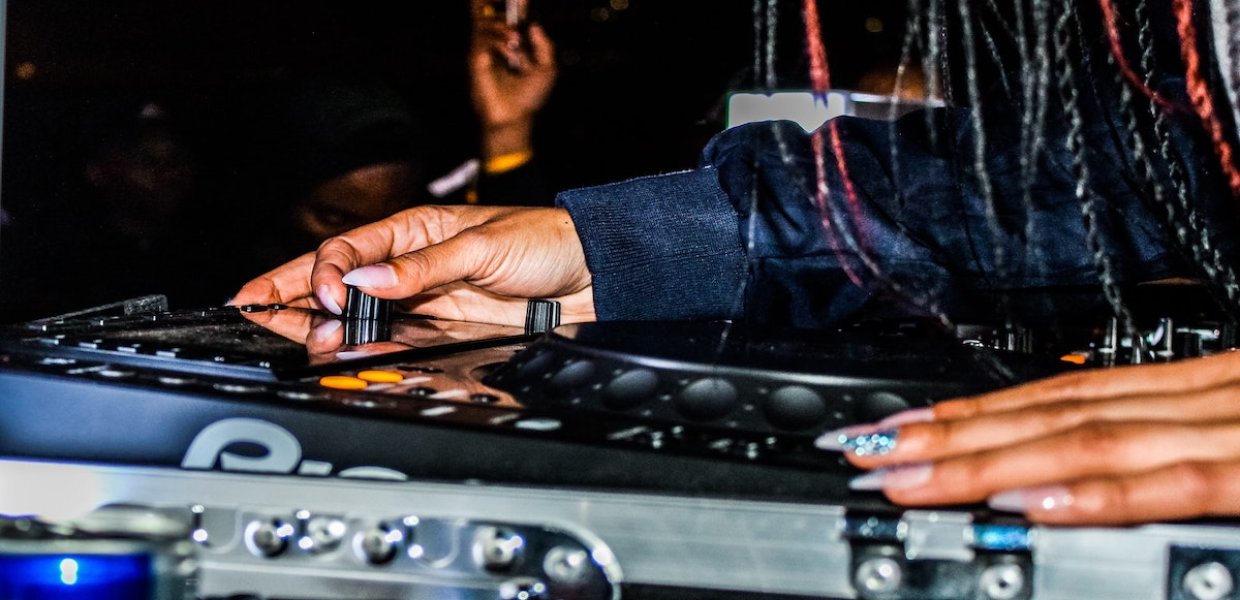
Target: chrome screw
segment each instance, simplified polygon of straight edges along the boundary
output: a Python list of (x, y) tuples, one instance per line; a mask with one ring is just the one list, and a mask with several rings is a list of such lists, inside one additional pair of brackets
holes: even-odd
[(886, 557), (874, 557), (861, 562), (857, 567), (854, 573), (854, 582), (860, 591), (870, 594), (884, 594), (896, 591), (902, 583), (902, 567), (897, 561)]
[(1193, 600), (1222, 600), (1230, 596), (1235, 588), (1233, 576), (1228, 568), (1218, 562), (1211, 561), (1197, 565), (1185, 573), (1182, 580), (1183, 589)]

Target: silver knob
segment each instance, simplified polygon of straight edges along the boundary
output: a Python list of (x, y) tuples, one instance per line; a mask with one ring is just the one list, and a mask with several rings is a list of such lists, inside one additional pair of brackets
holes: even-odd
[(504, 582), (500, 585), (498, 599), (503, 600), (545, 600), (548, 596), (548, 590), (546, 584), (534, 578), (515, 578)]
[(286, 522), (277, 519), (250, 522), (246, 529), (245, 541), (250, 551), (256, 555), (263, 557), (274, 557), (282, 553), (287, 549), (289, 540), (294, 534), (294, 527)]
[(1019, 565), (1013, 564), (997, 564), (985, 568), (979, 577), (979, 587), (986, 600), (1013, 600), (1021, 596), (1025, 590), (1025, 573)]
[(346, 535), (347, 527), (343, 520), (333, 517), (312, 517), (306, 523), (304, 537), (298, 542), (303, 549), (316, 553), (328, 552), (338, 547)]
[(484, 527), (479, 529), (475, 536), (473, 551), (475, 562), (487, 570), (494, 571), (506, 570), (514, 565), (520, 557), (525, 544), (523, 537), (514, 531), (506, 528), (492, 527)]
[(394, 528), (388, 525), (381, 524), (362, 533), (356, 539), (356, 549), (363, 559), (373, 565), (380, 565), (388, 563), (394, 559), (398, 551), (399, 544), (403, 541), (405, 536), (399, 528)]
[(1226, 566), (1214, 561), (1200, 564), (1187, 571), (1182, 580), (1182, 586), (1187, 595), (1194, 600), (1222, 600), (1230, 596), (1235, 588), (1233, 576)]
[(884, 594), (894, 592), (900, 588), (903, 574), (901, 565), (895, 560), (887, 557), (874, 557), (863, 561), (858, 565), (854, 573), (854, 584), (863, 595)]
[(591, 564), (589, 555), (585, 550), (568, 546), (556, 546), (547, 552), (543, 565), (544, 570), (552, 582), (569, 585), (583, 581), (589, 572)]

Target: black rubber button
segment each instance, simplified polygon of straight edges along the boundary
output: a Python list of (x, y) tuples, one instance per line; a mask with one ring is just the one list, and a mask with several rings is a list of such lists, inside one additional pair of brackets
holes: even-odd
[(551, 379), (549, 383), (552, 388), (561, 391), (567, 391), (588, 382), (593, 378), (595, 371), (595, 364), (589, 360), (578, 360), (569, 363), (560, 369)]
[(634, 369), (621, 374), (608, 383), (602, 394), (603, 403), (606, 407), (617, 410), (624, 410), (636, 407), (653, 397), (659, 382), (658, 377), (653, 371), (646, 369)]
[(703, 378), (691, 383), (681, 390), (675, 399), (675, 405), (682, 415), (690, 419), (702, 421), (717, 419), (730, 413), (738, 405), (738, 395), (734, 386), (727, 381), (719, 378)]
[(519, 374), (524, 377), (536, 377), (548, 372), (554, 361), (554, 356), (548, 352), (543, 352), (529, 359), (518, 367)]
[(800, 430), (820, 425), (827, 415), (827, 406), (822, 397), (812, 389), (802, 386), (793, 385), (779, 388), (766, 399), (763, 406), (765, 414), (769, 422), (779, 428), (789, 430)]
[(857, 420), (861, 423), (870, 423), (879, 421), (898, 412), (911, 408), (910, 403), (900, 395), (885, 390), (868, 394), (857, 407)]

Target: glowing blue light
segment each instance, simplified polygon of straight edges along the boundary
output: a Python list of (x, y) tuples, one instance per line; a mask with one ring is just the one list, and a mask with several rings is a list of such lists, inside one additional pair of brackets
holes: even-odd
[(154, 591), (152, 561), (151, 555), (32, 554), (28, 555), (0, 555), (0, 598), (19, 598), (27, 600), (146, 600), (151, 598)]
[(974, 525), (974, 548), (996, 551), (1028, 551), (1031, 546), (1030, 530), (1026, 527), (999, 525)]

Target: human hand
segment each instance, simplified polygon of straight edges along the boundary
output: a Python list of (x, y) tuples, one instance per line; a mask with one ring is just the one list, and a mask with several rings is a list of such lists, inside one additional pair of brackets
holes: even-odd
[(829, 432), (817, 440), (820, 448), (843, 451), (852, 464), (872, 471), (853, 480), (854, 489), (880, 490), (895, 503), (917, 506), (987, 501), (994, 509), (1024, 513), (1032, 521), (1053, 524), (1119, 524), (1240, 514), (1240, 351), (1177, 362), (1074, 373), (971, 398), (943, 402), (929, 408), (903, 412), (878, 423)]
[(540, 25), (528, 25), (528, 43), (524, 43), (519, 29), (488, 13), (490, 6), (486, 0), (472, 0), (473, 30), (470, 54), (471, 98), (482, 125), (484, 159), (504, 154), (529, 150), (534, 115), (543, 107), (554, 85), (557, 74), (554, 46)]
[(338, 315), (345, 300), (345, 282), (356, 286), (372, 296), (399, 301), (408, 310), (441, 318), (523, 326), (528, 298), (544, 298), (560, 301), (563, 322), (594, 320), (591, 279), (580, 243), (568, 213), (562, 209), (471, 206), (419, 206), (325, 241), (316, 252), (308, 253), (245, 284), (230, 303), (237, 305), (283, 303), (292, 306), (321, 308)]

